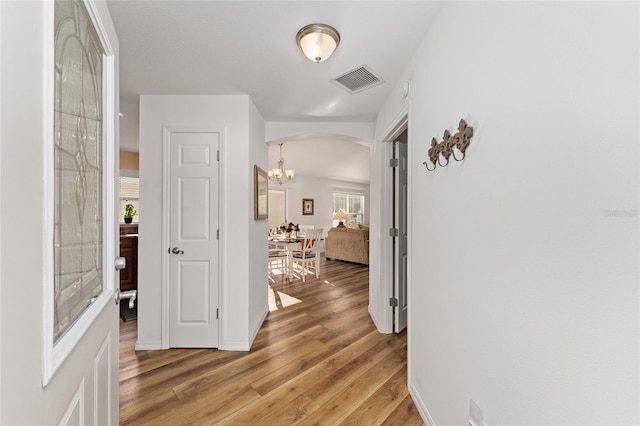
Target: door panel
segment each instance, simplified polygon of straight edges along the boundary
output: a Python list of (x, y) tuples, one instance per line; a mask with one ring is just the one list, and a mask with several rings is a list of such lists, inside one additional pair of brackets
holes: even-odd
[(209, 294), (209, 283), (211, 279), (209, 272), (209, 262), (203, 262), (185, 261), (179, 263), (179, 273), (177, 285), (178, 290), (177, 295), (178, 321), (178, 325), (199, 324), (209, 325), (210, 315)]
[(218, 254), (219, 246), (217, 238), (218, 216), (218, 162), (216, 158), (221, 136), (216, 132), (173, 130), (168, 132), (169, 144), (169, 206), (169, 296), (169, 347), (218, 347), (218, 320), (216, 315), (218, 307)]
[(179, 223), (178, 237), (180, 241), (208, 241), (210, 238), (210, 228), (209, 226), (211, 218), (209, 193), (210, 195), (210, 182), (209, 178), (185, 178), (179, 180), (179, 195), (181, 208), (178, 212), (179, 217), (177, 218)]

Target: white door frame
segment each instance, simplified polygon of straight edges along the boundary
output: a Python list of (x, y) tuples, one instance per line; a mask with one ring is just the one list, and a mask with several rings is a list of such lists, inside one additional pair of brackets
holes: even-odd
[[(410, 247), (411, 243), (410, 233), (411, 227), (411, 197), (410, 193), (411, 181), (411, 133), (409, 129), (410, 112), (407, 106), (400, 112), (384, 134), (381, 140), (382, 169), (380, 173), (381, 199), (382, 207), (387, 206), (381, 211), (380, 220), (380, 256), (379, 261), (381, 265), (380, 293), (386, 308), (380, 324), (381, 332), (386, 333), (394, 333), (393, 323), (394, 311), (389, 302), (394, 293), (393, 243), (388, 230), (393, 227), (393, 206), (392, 169), (388, 164), (393, 155), (393, 142), (406, 128), (408, 132), (407, 142), (408, 146), (408, 186), (407, 215), (408, 243), (407, 270), (410, 271), (411, 257)], [(410, 278), (409, 273), (407, 279), (409, 287)]]
[[(222, 182), (223, 170), (223, 151), (225, 136), (223, 128), (211, 126), (183, 125), (165, 125), (163, 129), (163, 147), (162, 192), (163, 196), (162, 211), (162, 272), (161, 293), (162, 297), (161, 312), (161, 349), (169, 349), (169, 323), (170, 301), (169, 293), (170, 289), (170, 257), (166, 256), (170, 243), (169, 238), (170, 232), (170, 145), (171, 133), (177, 132), (210, 133), (220, 133), (219, 141), (218, 194), (217, 202), (219, 227), (222, 222), (222, 210), (220, 200), (224, 198), (222, 192), (223, 186)], [(222, 283), (222, 278), (224, 271), (224, 265), (222, 261), (222, 250), (218, 250), (218, 279), (220, 311), (223, 312)], [(223, 327), (223, 316), (220, 314), (218, 325), (218, 334), (220, 337)], [(220, 233), (219, 245), (223, 247), (223, 232)]]
[[(408, 287), (407, 276), (408, 271), (406, 268), (407, 264), (402, 262), (402, 255), (408, 258), (407, 229), (408, 186), (406, 179), (408, 179), (408, 142), (399, 141), (396, 137), (393, 143), (394, 152), (393, 157), (397, 164), (394, 168), (393, 194), (394, 220), (394, 226), (397, 230), (396, 237), (392, 238), (393, 248), (393, 261), (394, 269), (393, 273), (394, 279), (394, 293), (393, 298), (395, 299), (393, 324), (394, 328), (394, 332), (399, 333), (406, 328), (408, 316), (407, 313), (407, 291)], [(404, 196), (402, 195), (403, 191), (402, 178), (404, 178), (405, 190)]]

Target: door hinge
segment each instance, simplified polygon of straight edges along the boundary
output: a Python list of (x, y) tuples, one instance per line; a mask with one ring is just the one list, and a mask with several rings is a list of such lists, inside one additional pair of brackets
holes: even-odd
[(219, 240), (220, 234), (219, 228), (218, 230), (217, 228), (216, 235), (217, 240)]
[(217, 154), (216, 155), (218, 163), (220, 160), (220, 152), (221, 151), (217, 150)]
[(397, 307), (398, 305), (398, 299), (396, 298), (390, 298), (389, 301), (389, 305), (392, 307)]
[(392, 237), (397, 237), (398, 235), (398, 229), (396, 228), (390, 228), (389, 231), (389, 236)]
[(389, 166), (393, 168), (398, 167), (399, 163), (399, 160), (396, 158), (391, 158), (389, 162)]
[(219, 319), (219, 310), (217, 307), (216, 312), (216, 319)]

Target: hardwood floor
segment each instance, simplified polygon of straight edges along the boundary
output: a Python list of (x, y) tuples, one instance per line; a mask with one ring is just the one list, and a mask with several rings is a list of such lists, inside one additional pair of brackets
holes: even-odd
[(320, 280), (308, 276), (304, 284), (299, 279), (291, 283), (283, 282), (279, 275), (270, 283), (271, 305), (276, 309), (270, 312), (258, 334), (250, 352), (232, 352), (207, 349), (174, 349), (163, 351), (134, 351), (136, 336), (136, 322), (121, 323), (120, 367), (120, 424), (182, 425), (186, 424), (271, 425), (309, 424), (328, 425), (423, 425), (422, 421), (407, 391), (406, 358), (406, 334), (383, 335), (377, 332), (368, 314), (368, 267), (338, 261), (322, 260)]

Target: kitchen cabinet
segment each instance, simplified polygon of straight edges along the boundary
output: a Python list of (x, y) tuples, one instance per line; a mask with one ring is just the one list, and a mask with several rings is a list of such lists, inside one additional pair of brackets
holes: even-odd
[(120, 255), (126, 259), (126, 267), (120, 271), (120, 291), (137, 290), (137, 271), (138, 249), (138, 235), (124, 235), (120, 237)]

